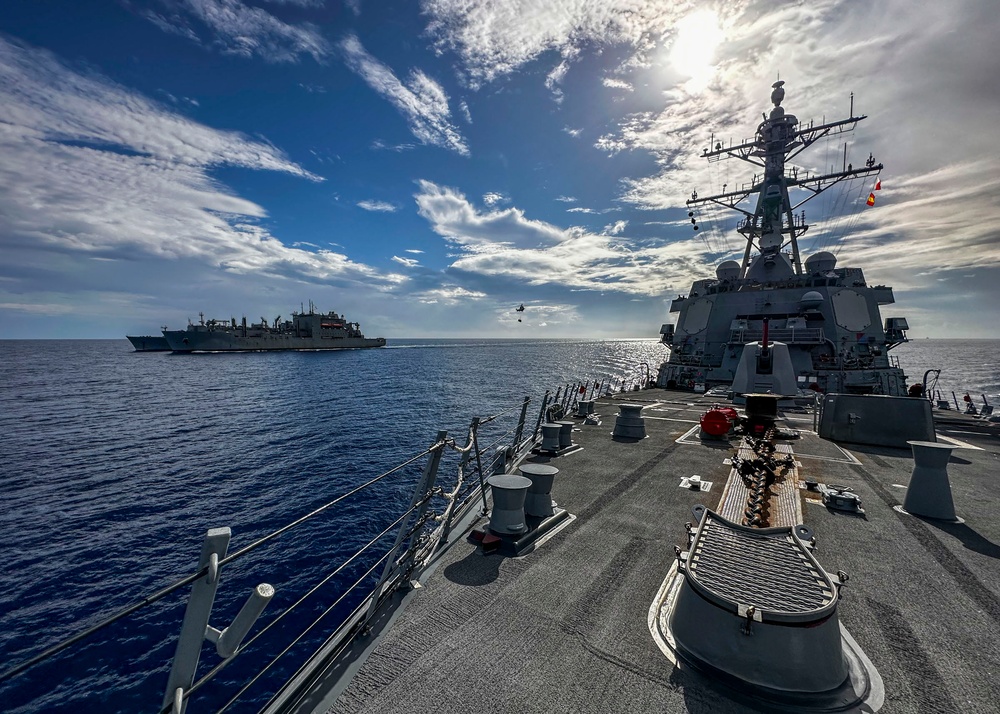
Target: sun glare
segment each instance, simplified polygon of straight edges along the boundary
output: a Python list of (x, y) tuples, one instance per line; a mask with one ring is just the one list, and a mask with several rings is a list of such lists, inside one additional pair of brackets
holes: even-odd
[(714, 53), (723, 38), (723, 33), (719, 25), (717, 13), (709, 10), (701, 10), (688, 15), (678, 22), (677, 29), (669, 56), (670, 63), (676, 71), (689, 78), (689, 81), (697, 85), (705, 85), (714, 71)]

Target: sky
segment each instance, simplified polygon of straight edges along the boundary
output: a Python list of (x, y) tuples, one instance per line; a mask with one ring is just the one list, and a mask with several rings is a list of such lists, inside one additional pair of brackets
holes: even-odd
[(703, 196), (750, 181), (756, 168), (737, 159), (709, 164), (700, 154), (712, 142), (752, 138), (776, 79), (786, 81), (784, 108), (804, 122), (847, 118), (851, 110), (868, 116), (852, 134), (817, 142), (793, 162), (809, 171), (837, 169), (846, 161), (860, 166), (870, 153), (885, 166), (875, 206), (864, 206), (873, 178), (842, 184), (804, 205), (811, 228), (799, 241), (803, 255), (832, 249), (842, 266), (862, 266), (869, 283), (891, 285), (897, 300), (882, 315), (907, 317), (912, 337), (1000, 337), (1000, 16), (991, 0), (847, 0), (695, 2), (615, 0), (5, 0), (0, 17), (0, 338), (116, 338), (182, 328), (190, 319), (288, 316), (310, 302), (359, 322), (368, 337), (601, 338), (657, 336), (671, 300), (745, 248), (734, 228), (739, 215), (699, 208), (694, 232), (684, 202), (695, 189)]

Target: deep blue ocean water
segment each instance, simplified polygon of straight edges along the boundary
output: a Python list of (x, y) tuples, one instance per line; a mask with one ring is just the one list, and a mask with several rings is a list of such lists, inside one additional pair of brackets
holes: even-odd
[[(573, 381), (638, 376), (646, 362), (654, 375), (667, 350), (654, 340), (392, 340), (386, 349), (332, 352), (183, 355), (135, 353), (125, 340), (0, 342), (0, 462), (3, 468), (0, 526), (0, 663), (6, 668), (194, 571), (206, 529), (228, 525), (234, 531), (230, 553), (429, 447), (442, 427), (463, 440), (471, 417), (494, 414), (530, 395), (535, 413), (542, 391)], [(188, 588), (87, 639), (87, 643), (0, 685), (0, 709), (13, 712), (155, 712), (160, 705)], [(256, 582), (270, 582), (278, 592), (262, 619), (264, 624), (402, 511), (419, 471), (419, 464), (387, 479), (377, 492), (343, 504), (225, 569), (211, 624), (224, 628)], [(913, 383), (930, 367), (943, 369), (938, 389), (1000, 401), (999, 340), (918, 340), (894, 350)], [(261, 642), (259, 656), (241, 655), (204, 694), (198, 694), (189, 712), (214, 711), (335, 597), (336, 583), (275, 629), (274, 643)], [(233, 711), (255, 711), (322, 639), (322, 633), (307, 638), (240, 699)], [(206, 647), (200, 672), (219, 659)]]
[[(234, 531), (230, 553), (429, 447), (440, 428), (464, 440), (470, 419), (508, 409), (529, 395), (536, 406), (543, 391), (569, 381), (640, 375), (643, 361), (654, 371), (667, 350), (653, 340), (575, 341), (393, 340), (385, 350), (194, 355), (134, 352), (125, 340), (98, 341), (0, 341), (0, 461), (4, 464), (0, 525), (0, 661), (5, 668), (194, 571), (206, 529), (228, 525)], [(160, 705), (188, 588), (100, 633), (72, 655), (61, 655), (0, 686), (4, 711), (155, 711)], [(377, 495), (352, 500), (286, 535), (224, 570), (212, 624), (224, 628), (255, 583), (268, 582), (278, 590), (262, 621), (266, 621), (398, 515), (409, 500), (420, 464), (381, 483)], [(238, 684), (279, 650), (261, 645), (261, 658), (244, 655), (222, 673), (220, 685), (198, 695), (191, 711), (214, 711), (238, 689)], [(242, 697), (235, 711), (255, 710), (308, 653), (308, 641), (284, 658), (268, 679)], [(276, 627), (287, 641), (323, 609), (319, 604)], [(219, 659), (206, 647), (201, 670)], [(334, 595), (320, 593), (316, 600), (330, 602)]]

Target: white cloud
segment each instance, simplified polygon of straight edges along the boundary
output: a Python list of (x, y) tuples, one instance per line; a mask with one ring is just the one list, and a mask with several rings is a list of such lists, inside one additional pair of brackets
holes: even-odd
[(365, 210), (373, 212), (394, 212), (398, 210), (398, 206), (388, 202), (373, 200), (363, 200), (356, 203), (359, 207)]
[(547, 51), (558, 50), (564, 57), (591, 43), (605, 45), (628, 44), (640, 49), (648, 48), (651, 38), (662, 36), (679, 13), (673, 5), (657, 0), (567, 0), (557, 3), (543, 3), (532, 0), (510, 0), (506, 3), (486, 0), (424, 0), (423, 10), (430, 18), (428, 29), (440, 48), (456, 51), (473, 86), (510, 73)]
[(510, 198), (503, 194), (495, 192), (490, 192), (483, 195), (483, 202), (487, 207), (492, 208), (500, 204), (509, 202)]
[(455, 304), (471, 300), (478, 300), (487, 297), (486, 293), (470, 290), (460, 286), (450, 285), (444, 285), (439, 288), (416, 293), (414, 293), (414, 297), (420, 302), (428, 304), (436, 304), (440, 303)]
[(578, 200), (574, 197), (564, 196), (558, 196), (555, 200), (562, 202), (570, 203), (574, 203)]
[(356, 36), (350, 35), (340, 43), (348, 67), (358, 74), (372, 89), (392, 103), (406, 120), (413, 135), (423, 143), (448, 149), (465, 156), (470, 154), (465, 140), (450, 120), (448, 97), (440, 85), (417, 69), (412, 70), (407, 85), (399, 80), (389, 67), (372, 57), (364, 48)]
[(385, 285), (397, 284), (403, 276), (383, 275), (332, 250), (311, 251), (286, 246), (257, 222), (268, 214), (261, 206), (235, 195), (209, 174), (217, 166), (285, 172), (309, 181), (321, 181), (266, 142), (200, 125), (136, 93), (93, 74), (80, 75), (61, 64), (50, 53), (0, 39), (0, 193), (0, 212), (5, 218), (0, 235), (0, 244), (11, 261), (16, 253), (25, 270), (38, 263), (53, 271), (64, 264), (54, 256), (83, 254), (95, 258), (138, 260), (152, 256), (174, 260), (194, 259), (230, 272), (293, 276), (321, 281), (340, 280)]
[(411, 143), (403, 143), (390, 145), (383, 141), (377, 139), (372, 142), (371, 148), (375, 150), (380, 150), (391, 151), (399, 153), (416, 148), (416, 145)]
[[(142, 11), (143, 16), (165, 31), (181, 34), (198, 42), (198, 36), (180, 13), (185, 13), (198, 19), (213, 32), (213, 41), (224, 53), (250, 57), (255, 55), (271, 62), (296, 62), (301, 55), (309, 55), (319, 62), (329, 54), (329, 46), (316, 27), (308, 23), (294, 25), (283, 22), (262, 8), (249, 6), (238, 0), (165, 0), (164, 4), (171, 10), (167, 17), (151, 10)], [(318, 4), (310, 0), (286, 0), (286, 3), (305, 6)]]
[(401, 264), (409, 268), (411, 268), (419, 265), (419, 261), (415, 259), (399, 257), (400, 256), (392, 256), (392, 260)]
[(418, 249), (405, 249), (404, 253), (405, 252), (413, 254), (423, 254), (425, 251)]
[(620, 235), (624, 231), (628, 224), (628, 220), (621, 220), (605, 226), (602, 232), (607, 235)]
[(567, 233), (543, 222), (527, 220), (519, 209), (513, 208), (479, 214), (462, 194), (451, 188), (439, 186), (429, 181), (421, 180), (419, 184), (421, 191), (415, 196), (419, 214), (431, 222), (433, 230), (453, 243), (475, 250), (492, 250), (499, 246), (520, 245), (533, 247), (561, 241), (567, 239)]
[(550, 71), (545, 80), (545, 86), (553, 93), (553, 98), (557, 103), (561, 103), (564, 97), (564, 93), (560, 86), (569, 70), (571, 60), (579, 55), (579, 51), (572, 47), (568, 47), (564, 50), (562, 61)]
[(608, 77), (602, 78), (602, 84), (606, 87), (628, 91), (634, 91), (634, 87), (630, 83), (620, 79)]
[(703, 244), (690, 241), (631, 250), (610, 236), (589, 234), (578, 228), (561, 228), (525, 217), (522, 211), (513, 208), (500, 212), (479, 213), (460, 192), (422, 180), (416, 198), (420, 215), (429, 221), (433, 230), (460, 249), (450, 268), (472, 276), (487, 276), (520, 285), (557, 285), (563, 288), (654, 296), (670, 289), (686, 289), (693, 278), (703, 277), (706, 248)]
[(572, 207), (565, 210), (570, 213), (577, 213), (593, 215), (601, 215), (613, 212), (618, 212), (621, 208), (613, 207), (602, 209), (595, 209), (587, 207)]

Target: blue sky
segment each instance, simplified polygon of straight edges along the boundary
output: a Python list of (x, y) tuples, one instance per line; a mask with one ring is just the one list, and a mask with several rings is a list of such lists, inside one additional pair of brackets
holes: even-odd
[[(849, 160), (861, 164), (871, 151), (886, 167), (875, 208), (862, 206), (871, 184), (858, 181), (805, 206), (813, 227), (800, 243), (804, 253), (835, 249), (841, 264), (863, 266), (870, 282), (894, 286), (897, 302), (882, 314), (907, 316), (914, 336), (999, 336), (1000, 55), (994, 47), (1000, 24), (991, 2), (975, 1), (654, 2), (650, 0), (409, 0), (126, 0), (102, 2), (6, 0), (0, 23), (0, 338), (117, 337), (182, 326), (201, 311), (218, 318), (286, 315), (309, 300), (359, 321), (369, 337), (655, 337), (672, 298), (744, 248), (733, 228), (738, 216), (700, 212), (701, 232), (693, 236), (683, 203), (693, 188), (704, 194), (751, 179), (752, 167), (737, 161), (708, 165), (699, 155), (711, 137), (750, 138), (777, 76), (786, 81), (785, 108), (805, 121), (846, 117), (854, 91), (856, 111), (870, 116), (848, 139)], [(843, 146), (832, 140), (797, 157), (796, 164), (811, 171), (840, 165)]]

